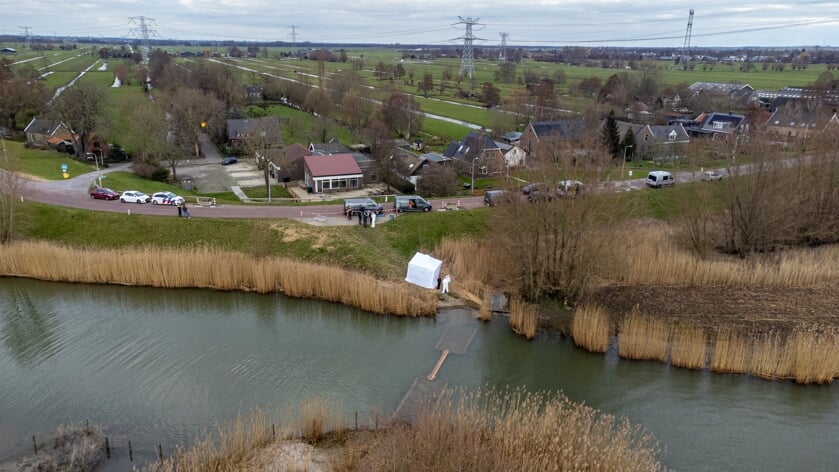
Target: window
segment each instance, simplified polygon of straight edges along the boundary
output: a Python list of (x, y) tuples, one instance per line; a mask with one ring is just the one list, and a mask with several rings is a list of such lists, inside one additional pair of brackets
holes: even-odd
[(677, 136), (677, 134), (675, 131), (671, 131), (669, 135), (669, 141), (675, 141)]
[(481, 166), (480, 169), (480, 173), (484, 175), (487, 175), (488, 173), (488, 167), (486, 166)]
[(721, 121), (715, 121), (712, 123), (714, 129), (723, 129), (725, 123)]

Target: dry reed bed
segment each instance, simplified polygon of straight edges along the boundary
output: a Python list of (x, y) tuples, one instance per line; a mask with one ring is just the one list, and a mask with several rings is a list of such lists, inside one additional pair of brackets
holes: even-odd
[(365, 274), (328, 266), (309, 264), (281, 258), (257, 258), (242, 254), (201, 247), (186, 249), (141, 248), (116, 250), (83, 249), (60, 246), (44, 242), (21, 242), (2, 246), (0, 250), (0, 275), (25, 277), (54, 281), (176, 288), (188, 287), (252, 291), (260, 293), (282, 292), (290, 297), (313, 298), (340, 303), (374, 313), (407, 316), (435, 316), (437, 309), (437, 297), (433, 292), (415, 290), (405, 284), (385, 282)]
[(494, 255), (484, 249), (479, 242), (471, 238), (452, 239), (444, 238), (435, 251), (435, 255), (445, 262), (456, 283), (451, 287), (452, 293), (461, 299), (469, 301), (478, 308), (477, 318), (485, 321), (491, 318), (490, 300), (491, 294), (490, 283), (492, 275), (492, 269), (497, 261)]
[[(218, 426), (215, 434), (196, 440), (192, 447), (186, 450), (178, 449), (175, 454), (165, 458), (161, 461), (149, 464), (141, 470), (148, 472), (199, 472), (212, 471), (229, 472), (245, 470), (244, 466), (254, 450), (264, 447), (275, 440), (275, 430), (261, 411), (253, 411), (246, 417), (238, 416), (234, 419)], [(286, 436), (288, 432), (282, 432), (280, 436)]]
[[(710, 331), (697, 326), (679, 324), (647, 315), (633, 309), (618, 325), (618, 351), (620, 356), (628, 359), (653, 360), (693, 369), (709, 368), (713, 371), (751, 375), (769, 379), (790, 379), (802, 384), (814, 383), (819, 384), (830, 383), (839, 376), (839, 328), (828, 326), (797, 328), (788, 333), (768, 332), (755, 335), (743, 329), (723, 328)], [(608, 342), (603, 340), (604, 333), (610, 333), (611, 325), (599, 307), (581, 307), (576, 311), (573, 326), (573, 334), (577, 345), (595, 352), (604, 352)]]
[(836, 283), (839, 278), (839, 245), (782, 251), (772, 257), (745, 259), (725, 259), (715, 260), (703, 259), (676, 246), (667, 228), (636, 229), (631, 237), (621, 232), (616, 233), (613, 253), (601, 277), (624, 284), (700, 286), (725, 285), (797, 288), (819, 286)]
[(510, 300), (510, 314), (509, 323), (513, 331), (517, 334), (525, 336), (526, 339), (531, 339), (535, 337), (538, 321), (538, 315), (539, 305), (531, 304), (525, 302), (519, 298), (515, 297)]
[(412, 425), (397, 424), (362, 444), (351, 442), (347, 445), (348, 454), (353, 455), (336, 470), (390, 471), (415, 470), (437, 471), (441, 470), (474, 471), (611, 470), (617, 471), (642, 470), (653, 471), (664, 469), (656, 459), (658, 449), (651, 436), (628, 422), (599, 412), (585, 405), (574, 404), (560, 393), (527, 393), (520, 390), (490, 391), (444, 395), (436, 408), (422, 411), (418, 420)]
[(581, 305), (575, 311), (571, 329), (571, 334), (575, 344), (591, 352), (607, 352), (609, 341), (612, 329), (608, 314), (601, 306), (595, 305)]

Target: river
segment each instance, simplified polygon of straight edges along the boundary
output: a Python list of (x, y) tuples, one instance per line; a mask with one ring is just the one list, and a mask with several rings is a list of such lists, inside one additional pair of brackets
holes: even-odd
[[(31, 451), (31, 435), (43, 436), (60, 424), (85, 422), (102, 425), (111, 437), (130, 439), (139, 457), (149, 457), (157, 443), (169, 450), (213, 429), (215, 423), (260, 406), (273, 421), (293, 420), (303, 399), (318, 397), (342, 412), (349, 425), (357, 411), (361, 424), (390, 416), (416, 377), (427, 375), (438, 358), (434, 345), (462, 312), (446, 313), (434, 320), (382, 317), (332, 303), (246, 293), (63, 284), (0, 277), (0, 464)], [(647, 427), (665, 450), (660, 457), (667, 466), (682, 470), (835, 470), (839, 457), (839, 390), (834, 386), (806, 386), (674, 368), (657, 363), (619, 360), (614, 354), (600, 355), (583, 352), (562, 336), (542, 335), (530, 343), (512, 334), (501, 318), (477, 325), (478, 331), (465, 355), (450, 355), (437, 376), (452, 387), (523, 386), (531, 390), (560, 389), (573, 399)]]

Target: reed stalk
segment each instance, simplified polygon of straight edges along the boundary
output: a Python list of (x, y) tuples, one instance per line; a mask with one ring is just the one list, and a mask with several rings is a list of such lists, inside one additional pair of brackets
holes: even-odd
[(607, 313), (605, 309), (596, 305), (585, 305), (577, 308), (574, 315), (571, 332), (575, 344), (591, 352), (605, 352), (608, 348), (609, 339), (611, 331), (611, 324)]
[(510, 302), (510, 314), (509, 323), (513, 331), (517, 334), (525, 336), (528, 340), (535, 337), (538, 320), (538, 305), (529, 304), (518, 298), (513, 298)]
[(691, 369), (702, 369), (706, 367), (706, 352), (707, 338), (703, 329), (699, 327), (691, 326), (681, 326), (673, 329), (670, 336), (671, 342), (670, 354), (671, 364), (679, 367), (683, 367)]
[(618, 344), (619, 355), (624, 358), (642, 360), (657, 360), (663, 362), (667, 362), (670, 333), (670, 328), (666, 322), (643, 314), (634, 309), (619, 325)]

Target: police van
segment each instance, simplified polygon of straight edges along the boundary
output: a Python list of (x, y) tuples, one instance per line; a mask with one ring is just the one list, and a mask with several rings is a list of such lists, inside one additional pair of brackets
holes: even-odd
[(432, 204), (419, 196), (413, 195), (401, 195), (394, 198), (394, 209), (396, 212), (419, 211), (427, 212), (432, 210)]

